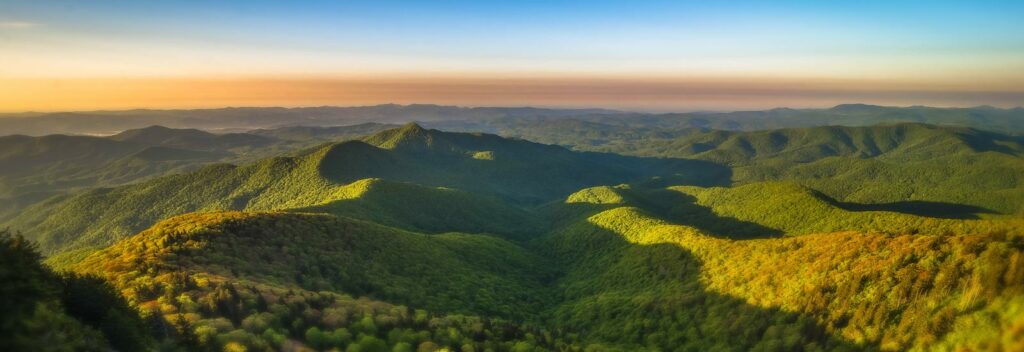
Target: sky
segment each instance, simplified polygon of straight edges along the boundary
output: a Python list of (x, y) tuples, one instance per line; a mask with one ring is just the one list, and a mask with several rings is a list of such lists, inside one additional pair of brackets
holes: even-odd
[(891, 105), (982, 106), (1024, 106), (1024, 1), (404, 1), (97, 1), (0, 0), (0, 111), (52, 111), (106, 109), (249, 106), (363, 105), (385, 103), (431, 103), (476, 106), (602, 107), (650, 111), (735, 110), (781, 107), (821, 107), (854, 102)]

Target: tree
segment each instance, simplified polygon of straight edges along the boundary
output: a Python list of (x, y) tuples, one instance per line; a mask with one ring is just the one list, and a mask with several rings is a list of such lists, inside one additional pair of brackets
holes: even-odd
[(406, 342), (398, 342), (393, 346), (392, 351), (393, 352), (414, 352), (412, 345)]
[(439, 346), (435, 343), (431, 341), (425, 341), (421, 343), (420, 343), (417, 348), (416, 352), (434, 352), (438, 350)]
[(191, 323), (182, 314), (178, 314), (174, 322), (178, 337), (178, 343), (186, 348), (197, 349), (200, 347), (200, 339), (197, 335)]
[(312, 327), (307, 329), (304, 335), (305, 340), (308, 344), (317, 349), (324, 349), (326, 346), (326, 341), (323, 332), (317, 327)]
[(39, 264), (41, 257), (37, 251), (36, 246), (18, 234), (12, 234), (7, 230), (0, 230), (0, 282), (4, 283), (0, 287), (0, 331), (16, 331), (20, 329), (19, 325), (30, 317), (36, 309), (39, 302), (47, 297), (51, 297), (57, 293), (59, 289), (51, 273)]

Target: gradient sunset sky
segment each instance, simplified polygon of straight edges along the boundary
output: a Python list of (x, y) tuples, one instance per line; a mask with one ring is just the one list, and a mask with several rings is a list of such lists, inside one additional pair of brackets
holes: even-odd
[(1004, 107), (1024, 105), (1024, 1), (588, 1), (417, 1), (315, 2), (281, 1), (96, 1), (0, 0), (0, 111), (51, 111), (101, 109), (253, 106), (364, 105), (382, 103), (433, 103), (475, 106), (518, 105), (569, 107), (602, 107), (655, 111), (728, 110), (782, 107), (821, 107), (850, 102), (898, 105), (971, 106), (987, 104)]

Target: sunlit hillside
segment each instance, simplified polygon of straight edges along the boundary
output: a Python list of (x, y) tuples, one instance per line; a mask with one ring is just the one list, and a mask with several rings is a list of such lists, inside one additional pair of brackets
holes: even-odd
[(731, 2), (657, 1), (100, 1), (0, 1), (0, 351), (221, 352), (625, 352), (1024, 351), (1024, 10), (1024, 2), (955, 0), (934, 2), (754, 1)]

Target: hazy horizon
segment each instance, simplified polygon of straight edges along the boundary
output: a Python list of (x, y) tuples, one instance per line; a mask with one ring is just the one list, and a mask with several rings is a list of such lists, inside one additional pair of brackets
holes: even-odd
[(763, 111), (779, 109), (810, 110), (826, 110), (843, 105), (865, 105), (889, 108), (913, 108), (917, 107), (941, 109), (966, 109), (990, 107), (1003, 110), (1024, 109), (1024, 106), (1008, 106), (1004, 107), (985, 104), (981, 105), (943, 106), (915, 104), (909, 105), (891, 105), (871, 104), (860, 102), (848, 102), (825, 106), (800, 107), (796, 106), (777, 106), (758, 109), (693, 109), (689, 110), (677, 109), (673, 110), (641, 109), (623, 109), (594, 106), (556, 106), (534, 105), (476, 105), (440, 104), (427, 102), (405, 103), (383, 102), (385, 103), (342, 105), (232, 105), (201, 107), (174, 107), (170, 108), (148, 107), (138, 107), (107, 109), (55, 110), (48, 111), (40, 110), (0, 111), (0, 118), (16, 117), (20, 115), (74, 113), (120, 113), (134, 111), (177, 111), (200, 110), (239, 109), (276, 109), (355, 108), (364, 108), (393, 105), (407, 107), (420, 105), (425, 106), (451, 107), (468, 109), (477, 108), (518, 109), (586, 110), (605, 110), (615, 113), (668, 114), (705, 113), (732, 113), (750, 111)]
[(348, 352), (749, 351), (1024, 351), (1024, 19), (1024, 0), (883, 1), (737, 0), (540, 1), (0, 0), (0, 346), (12, 351), (344, 351)]
[(376, 2), (369, 4), (242, 2), (132, 2), (115, 0), (83, 3), (75, 1), (12, 1), (0, 6), (0, 112), (149, 108), (208, 108), (226, 106), (370, 105), (390, 102), (480, 106), (523, 105), (554, 107), (597, 107), (645, 111), (744, 110), (780, 107), (824, 107), (850, 102), (885, 105), (978, 106), (1015, 107), (1024, 100), (1024, 25), (1019, 20), (1024, 4), (1007, 1), (926, 3), (917, 1), (836, 3), (746, 1), (736, 4), (573, 2)]

